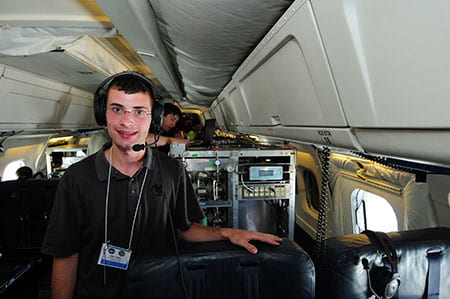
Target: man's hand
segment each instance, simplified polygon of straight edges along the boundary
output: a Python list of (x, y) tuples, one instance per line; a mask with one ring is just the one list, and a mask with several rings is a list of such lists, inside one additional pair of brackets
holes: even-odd
[(243, 247), (252, 254), (256, 254), (258, 251), (256, 247), (249, 242), (253, 240), (264, 242), (273, 245), (278, 246), (282, 240), (280, 237), (270, 234), (263, 233), (245, 230), (237, 229), (223, 229), (223, 233), (225, 237), (229, 239), (233, 244)]
[(258, 251), (256, 247), (248, 242), (253, 240), (267, 243), (273, 245), (278, 246), (282, 240), (280, 237), (270, 234), (238, 229), (228, 228), (217, 228), (209, 227), (194, 223), (190, 227), (187, 231), (179, 231), (180, 236), (186, 241), (191, 242), (199, 242), (219, 240), (227, 239), (234, 244), (245, 248), (251, 253), (256, 254)]

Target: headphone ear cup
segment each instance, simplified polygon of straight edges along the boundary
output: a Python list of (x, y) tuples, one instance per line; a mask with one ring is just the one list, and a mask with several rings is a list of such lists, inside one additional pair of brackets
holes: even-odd
[(164, 114), (164, 101), (160, 98), (156, 99), (155, 100), (152, 109), (152, 120), (150, 128), (150, 132), (154, 133), (155, 134), (160, 134), (162, 130), (162, 126)]
[(375, 290), (377, 294), (382, 296), (387, 299), (393, 298), (396, 294), (400, 284), (400, 278), (398, 273), (392, 273), (390, 269), (386, 267), (382, 267), (375, 270), (374, 273)]
[(102, 85), (96, 92), (94, 95), (94, 104), (93, 102), (94, 108), (94, 113), (95, 119), (98, 125), (102, 126), (106, 126), (106, 94), (104, 91)]

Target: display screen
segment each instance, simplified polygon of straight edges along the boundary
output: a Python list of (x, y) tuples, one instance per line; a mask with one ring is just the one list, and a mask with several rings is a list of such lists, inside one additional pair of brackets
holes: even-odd
[(253, 181), (254, 180), (281, 180), (283, 176), (283, 171), (282, 166), (253, 166), (249, 168), (249, 179)]
[(273, 176), (274, 174), (274, 170), (259, 170), (258, 173), (258, 175), (262, 177), (267, 176)]

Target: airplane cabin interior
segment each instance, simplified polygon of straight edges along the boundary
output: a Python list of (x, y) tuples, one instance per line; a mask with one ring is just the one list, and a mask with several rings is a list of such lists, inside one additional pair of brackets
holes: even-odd
[[(183, 112), (178, 125), (190, 145), (171, 143), (169, 155), (183, 164), (204, 215), (202, 225), (245, 229), (275, 234), (284, 239), (279, 248), (256, 242), (261, 251), (253, 256), (225, 241), (182, 243), (166, 252), (137, 256), (129, 270), (128, 298), (401, 298), (450, 298), (450, 289), (450, 149), (449, 50), (450, 2), (443, 0), (427, 1), (279, 0), (220, 1), (98, 0), (17, 0), (0, 4), (0, 295), (5, 298), (51, 298), (51, 258), (40, 252), (58, 184), (66, 169), (98, 151), (109, 137), (95, 121), (92, 96), (104, 78), (125, 71), (137, 71), (153, 81), (167, 102), (175, 104)], [(15, 172), (23, 166), (31, 168), (33, 176), (23, 179)]]

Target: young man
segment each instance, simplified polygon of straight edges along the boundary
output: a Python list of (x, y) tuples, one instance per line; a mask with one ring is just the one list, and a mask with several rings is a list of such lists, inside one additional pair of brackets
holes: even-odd
[[(189, 140), (184, 138), (179, 134), (175, 133), (174, 130), (177, 124), (180, 119), (182, 114), (180, 109), (176, 105), (169, 103), (164, 103), (164, 115), (161, 127), (162, 131), (157, 142), (156, 146), (158, 150), (166, 154), (168, 154), (170, 150), (170, 144), (185, 144), (187, 148), (189, 145)], [(147, 143), (150, 144), (155, 141), (155, 136), (153, 133), (149, 133), (147, 140)]]
[(169, 103), (165, 103), (164, 106), (164, 116), (162, 125), (163, 133), (162, 135), (165, 136), (173, 137), (177, 137), (172, 131), (176, 126), (182, 115), (181, 111), (176, 105)]
[[(64, 175), (59, 185), (50, 221), (42, 248), (43, 252), (54, 257), (52, 279), (52, 298), (126, 298), (127, 268), (132, 258), (139, 252), (173, 245), (172, 230), (176, 231), (181, 238), (187, 241), (202, 241), (227, 239), (255, 254), (258, 250), (248, 241), (257, 240), (278, 246), (281, 239), (273, 235), (228, 228), (211, 228), (197, 224), (203, 217), (186, 174), (180, 162), (154, 150), (146, 149), (139, 151), (132, 150), (134, 145), (145, 143), (152, 119), (152, 110), (154, 106), (152, 86), (148, 79), (137, 73), (125, 73), (114, 76), (105, 87), (105, 101), (95, 100), (97, 122), (103, 118), (112, 141), (95, 154), (71, 166)], [(97, 113), (104, 114), (97, 118)]]

